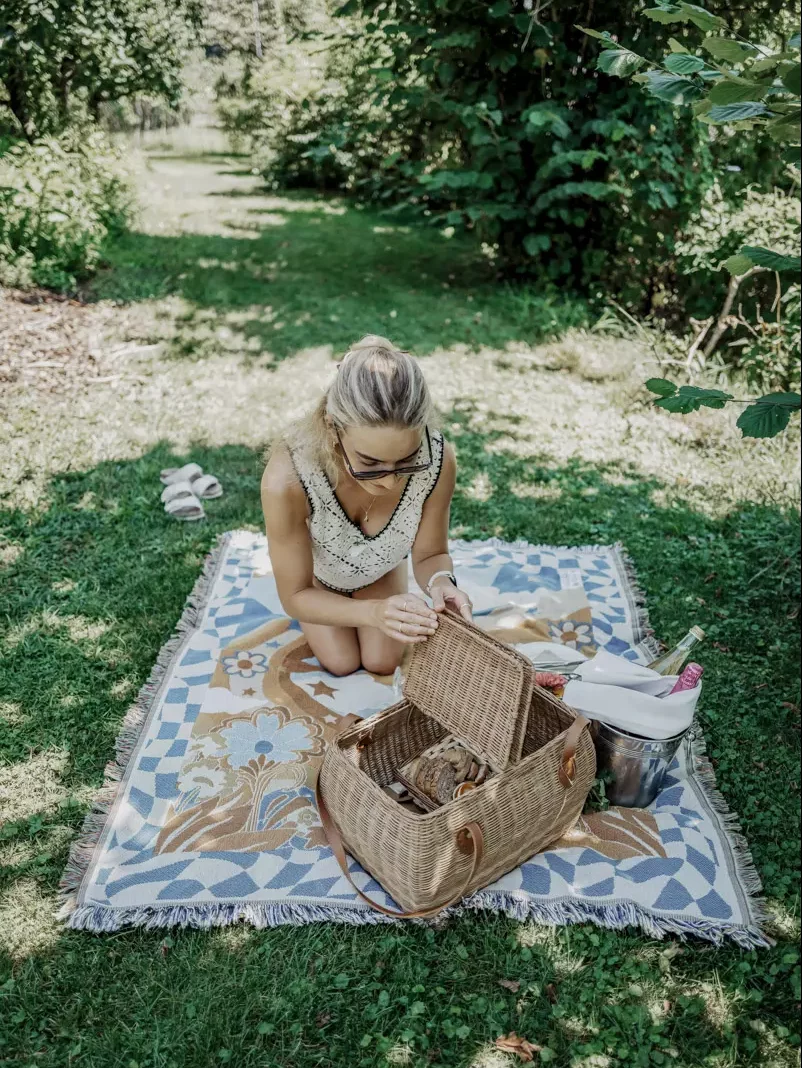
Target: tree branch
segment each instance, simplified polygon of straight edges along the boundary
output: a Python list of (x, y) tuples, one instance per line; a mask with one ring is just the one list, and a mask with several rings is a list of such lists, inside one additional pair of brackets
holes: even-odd
[(741, 284), (749, 278), (763, 272), (765, 268), (755, 266), (741, 276), (731, 276), (723, 306), (717, 318), (716, 324), (705, 345), (703, 353), (705, 359), (709, 358), (715, 350), (719, 341), (731, 324), (730, 318), (733, 305)]

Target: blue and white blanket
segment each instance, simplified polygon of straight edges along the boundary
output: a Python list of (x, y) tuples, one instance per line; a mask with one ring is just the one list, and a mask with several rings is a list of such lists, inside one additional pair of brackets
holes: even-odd
[[(126, 925), (203, 927), (245, 920), (259, 926), (327, 920), (357, 923), (387, 922), (353, 895), (324, 841), (311, 790), (325, 746), (341, 715), (354, 711), (366, 717), (396, 701), (392, 680), (364, 673), (335, 678), (319, 668), (297, 625), (281, 609), (264, 536), (235, 530), (222, 538), (190, 598), (176, 635), (164, 646), (152, 676), (126, 717), (106, 783), (73, 849), (63, 883), (65, 918), (71, 927), (110, 932)], [(745, 948), (764, 945), (758, 879), (734, 819), (718, 793), (697, 732), (682, 748), (659, 797), (647, 813), (618, 809), (580, 824), (555, 848), (534, 858), (461, 904), (555, 924), (591, 921), (614, 929), (637, 924), (650, 935), (697, 935), (718, 943), (728, 936)], [(647, 659), (652, 649), (635, 584), (622, 552), (615, 547), (558, 548), (494, 542), (455, 542), (452, 551), (461, 585), (469, 590), (482, 626), (525, 651), (531, 642), (560, 641), (590, 656), (599, 648), (635, 660)], [(375, 881), (354, 862), (355, 881), (384, 905), (394, 904)]]

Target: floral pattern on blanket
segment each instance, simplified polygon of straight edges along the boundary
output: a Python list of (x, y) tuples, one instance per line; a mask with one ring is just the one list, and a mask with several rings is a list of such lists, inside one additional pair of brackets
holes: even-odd
[[(307, 643), (291, 626), (292, 621), (284, 616), (240, 636), (219, 654), (203, 706), (194, 724), (185, 760), (178, 777), (179, 795), (171, 805), (154, 849), (158, 853), (230, 849), (249, 852), (276, 848), (294, 838), (310, 849), (325, 844), (310, 795), (324, 750), (344, 709), (336, 699), (337, 711), (320, 699), (333, 700), (348, 683), (344, 678), (325, 681)], [(566, 616), (557, 619), (539, 618), (536, 613), (510, 620), (490, 612), (484, 626), (501, 639), (514, 644), (548, 640), (561, 641), (572, 648), (593, 651), (591, 608), (574, 589), (565, 595), (553, 590), (548, 609), (565, 608)], [(376, 684), (387, 686), (390, 680), (371, 675)], [(357, 703), (347, 711), (362, 711)]]

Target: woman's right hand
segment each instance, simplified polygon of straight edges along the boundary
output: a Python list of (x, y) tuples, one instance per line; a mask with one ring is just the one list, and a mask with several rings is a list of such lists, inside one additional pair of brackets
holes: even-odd
[(435, 632), (438, 625), (437, 615), (422, 599), (412, 594), (397, 594), (385, 599), (378, 600), (371, 602), (370, 624), (392, 639), (407, 644), (422, 642)]

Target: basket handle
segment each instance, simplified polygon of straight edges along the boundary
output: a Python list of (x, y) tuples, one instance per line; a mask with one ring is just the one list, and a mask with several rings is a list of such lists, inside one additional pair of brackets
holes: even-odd
[(577, 746), (582, 732), (589, 724), (589, 720), (584, 716), (577, 713), (573, 722), (566, 732), (562, 755), (558, 769), (558, 777), (561, 784), (566, 791), (574, 785), (576, 773), (576, 762), (575, 758)]
[(484, 839), (480, 824), (473, 822), (466, 823), (455, 835), (456, 846), (460, 852), (472, 856), (472, 861), (470, 870), (461, 888), (448, 901), (426, 909), (411, 911), (398, 911), (390, 909), (374, 901), (361, 891), (354, 882), (349, 871), (344, 845), (340, 834), (323, 800), (320, 785), (319, 773), (315, 785), (316, 803), (327, 842), (345, 878), (360, 898), (373, 908), (386, 915), (401, 919), (425, 918), (434, 916), (459, 901), (466, 893), (480, 866), (484, 851)]

